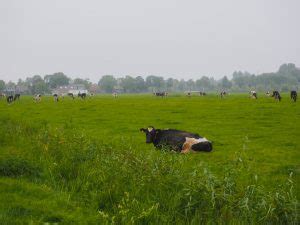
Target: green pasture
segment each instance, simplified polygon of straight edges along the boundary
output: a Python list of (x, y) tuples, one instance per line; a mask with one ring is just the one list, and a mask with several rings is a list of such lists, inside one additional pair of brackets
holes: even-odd
[[(150, 94), (120, 95), (116, 99), (109, 95), (99, 95), (83, 100), (66, 97), (55, 103), (51, 96), (43, 96), (41, 102), (37, 103), (29, 96), (21, 96), (20, 100), (9, 105), (1, 98), (0, 104), (0, 221), (4, 224), (56, 223), (63, 224), (194, 224), (240, 224), (299, 224), (298, 208), (300, 171), (300, 102), (291, 102), (288, 94), (284, 94), (281, 103), (258, 92), (259, 99), (250, 99), (247, 94), (232, 94), (222, 99), (215, 94), (188, 97), (181, 95), (171, 94), (168, 98), (155, 97)], [(145, 144), (145, 135), (138, 130), (149, 125), (159, 128), (173, 128), (197, 133), (213, 142), (213, 151), (209, 153), (200, 153), (182, 154), (157, 150), (150, 144)]]

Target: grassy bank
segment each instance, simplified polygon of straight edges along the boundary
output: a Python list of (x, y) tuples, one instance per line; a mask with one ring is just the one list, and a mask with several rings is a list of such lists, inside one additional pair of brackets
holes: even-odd
[[(272, 99), (262, 98), (256, 101), (240, 95), (234, 95), (222, 100), (212, 96), (205, 98), (188, 98), (180, 96), (164, 99), (142, 96), (124, 96), (114, 100), (109, 96), (102, 96), (84, 101), (66, 99), (55, 104), (51, 98), (44, 98), (41, 103), (35, 105), (29, 97), (10, 105), (0, 102), (0, 192), (0, 219), (4, 224), (49, 222), (66, 224), (75, 223), (88, 223), (109, 224), (113, 223), (162, 224), (166, 223), (179, 224), (219, 223), (272, 224), (298, 224), (297, 209), (297, 198), (299, 198), (299, 119), (300, 113), (299, 106), (286, 100), (276, 104)], [(214, 152), (207, 154), (191, 154), (185, 155), (156, 150), (150, 145), (145, 144), (145, 137), (137, 130), (148, 125), (181, 129), (197, 132), (214, 142)]]

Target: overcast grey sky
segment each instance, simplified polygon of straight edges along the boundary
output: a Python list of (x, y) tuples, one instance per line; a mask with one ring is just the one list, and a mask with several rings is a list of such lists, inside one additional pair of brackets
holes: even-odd
[(300, 1), (296, 0), (184, 0), (90, 0), (1, 0), (0, 5), (0, 79), (15, 81), (19, 78), (23, 78), (37, 74), (42, 75), (58, 72), (63, 72), (73, 78), (79, 76), (83, 78), (89, 78), (93, 81), (98, 81), (101, 75), (112, 74), (117, 76), (132, 75), (140, 75), (145, 76), (153, 74), (168, 77), (197, 79), (203, 75), (212, 76), (216, 78), (226, 75), (231, 75), (234, 70), (239, 70), (257, 73), (276, 71), (282, 63), (291, 62), (300, 67)]

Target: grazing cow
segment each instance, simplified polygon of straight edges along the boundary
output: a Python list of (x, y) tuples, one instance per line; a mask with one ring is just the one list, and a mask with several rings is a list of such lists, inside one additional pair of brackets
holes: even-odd
[(168, 95), (168, 93), (166, 92), (155, 92), (152, 94), (158, 97), (164, 97)]
[(227, 94), (227, 92), (225, 91), (221, 91), (220, 94), (221, 99), (222, 98), (226, 96)]
[(252, 90), (251, 92), (250, 90), (250, 98), (258, 99), (256, 98), (258, 98), (257, 95), (256, 91)]
[(20, 94), (15, 94), (14, 97), (14, 101), (21, 99), (20, 98)]
[(14, 96), (12, 95), (8, 95), (6, 101), (7, 99), (7, 103), (9, 103), (9, 104), (13, 102), (14, 100)]
[(58, 94), (54, 93), (56, 94), (53, 94), (54, 100), (56, 102), (60, 101), (59, 100)]
[(275, 100), (281, 101), (281, 97), (279, 92), (277, 91), (273, 91), (273, 93), (271, 97), (274, 97)]
[(291, 90), (290, 97), (294, 102), (296, 102), (297, 98), (297, 93), (294, 89), (292, 92)]
[(80, 93), (79, 91), (78, 96), (79, 97), (81, 98), (84, 99), (86, 98), (86, 93)]
[(190, 151), (197, 151), (195, 152), (201, 151), (208, 152), (212, 151), (212, 143), (208, 140), (206, 138), (202, 137), (197, 134), (187, 132), (173, 129), (164, 129), (166, 130), (155, 129), (153, 126), (148, 128), (141, 128), (140, 131), (146, 133), (146, 143), (153, 143), (154, 146), (159, 149), (166, 147), (172, 150), (183, 153), (187, 153)]
[(69, 95), (73, 100), (74, 98), (74, 97), (73, 93), (68, 93), (68, 97)]
[(36, 102), (40, 102), (41, 100), (41, 94), (36, 94), (34, 97), (34, 101)]

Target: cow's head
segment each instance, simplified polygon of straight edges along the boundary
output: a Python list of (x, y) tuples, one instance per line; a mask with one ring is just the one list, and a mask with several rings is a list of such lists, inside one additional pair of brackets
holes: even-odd
[(156, 131), (154, 127), (150, 126), (147, 128), (141, 128), (140, 131), (145, 133), (146, 135), (146, 143), (152, 143), (155, 137)]

